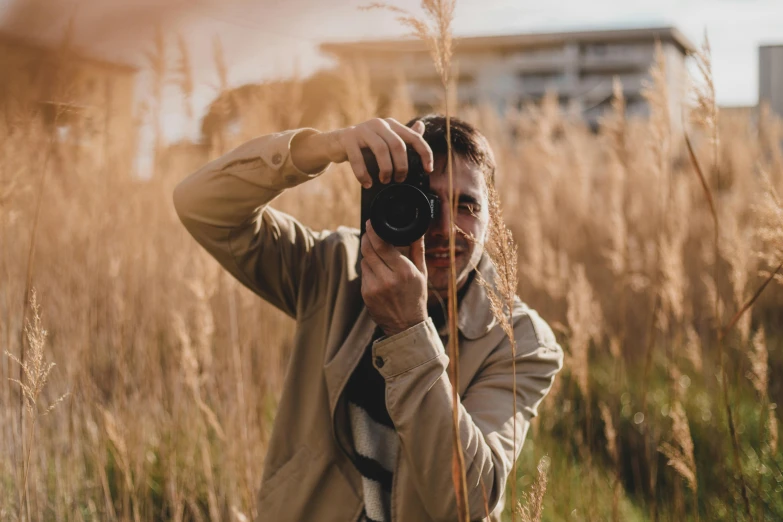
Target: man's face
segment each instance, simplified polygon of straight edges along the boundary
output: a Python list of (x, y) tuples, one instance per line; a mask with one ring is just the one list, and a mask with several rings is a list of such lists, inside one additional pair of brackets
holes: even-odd
[[(454, 222), (457, 228), (455, 238), (455, 259), (458, 289), (465, 283), (470, 272), (477, 264), (481, 256), (482, 249), (479, 243), (484, 243), (488, 222), (488, 204), (483, 172), (476, 166), (457, 155), (453, 162), (453, 186), (457, 208)], [(440, 209), (425, 236), (425, 254), (430, 290), (438, 293), (443, 300), (447, 299), (450, 274), (449, 247), (449, 215), (451, 210), (449, 206), (449, 184), (446, 157), (435, 157), (434, 171), (430, 175), (430, 190), (440, 198)], [(438, 301), (431, 296), (428, 300), (430, 305)]]

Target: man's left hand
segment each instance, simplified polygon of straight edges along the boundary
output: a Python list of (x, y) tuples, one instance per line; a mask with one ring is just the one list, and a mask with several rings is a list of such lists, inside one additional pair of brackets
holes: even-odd
[(393, 246), (383, 240), (376, 234), (369, 220), (366, 224), (366, 231), (361, 240), (362, 261), (361, 290), (364, 301), (372, 318), (381, 328), (387, 336), (392, 336), (420, 323), (428, 318), (427, 307), (427, 271), (425, 259), (423, 237), (410, 245), (410, 258), (406, 257)]

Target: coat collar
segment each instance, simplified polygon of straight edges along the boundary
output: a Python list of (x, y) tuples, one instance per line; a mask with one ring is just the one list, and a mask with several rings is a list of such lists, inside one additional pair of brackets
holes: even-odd
[(458, 327), (461, 333), (466, 339), (475, 340), (485, 335), (494, 327), (497, 322), (491, 310), (490, 304), (486, 289), (476, 280), (480, 277), (494, 286), (495, 270), (488, 255), (484, 252), (476, 268), (478, 274), (471, 283), (465, 296), (460, 304), (458, 312)]

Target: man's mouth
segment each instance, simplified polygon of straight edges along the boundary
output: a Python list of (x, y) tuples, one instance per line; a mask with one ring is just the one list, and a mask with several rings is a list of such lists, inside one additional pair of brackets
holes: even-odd
[[(425, 256), (428, 261), (436, 266), (448, 266), (450, 261), (449, 248), (442, 249), (438, 249), (433, 249), (425, 251)], [(460, 248), (455, 248), (455, 259), (464, 253), (464, 250)]]

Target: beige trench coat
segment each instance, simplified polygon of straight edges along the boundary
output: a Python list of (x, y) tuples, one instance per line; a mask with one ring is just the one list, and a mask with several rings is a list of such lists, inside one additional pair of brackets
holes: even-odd
[[(268, 206), (280, 193), (321, 174), (305, 174), (293, 166), (290, 156), (290, 141), (299, 130), (258, 137), (199, 169), (175, 187), (174, 202), (178, 215), (193, 237), (235, 277), (256, 294), (297, 320), (295, 342), (264, 466), (262, 487), (257, 500), (260, 520), (274, 522), (296, 521), (355, 522), (363, 509), (361, 478), (351, 461), (352, 448), (342, 391), (376, 328), (362, 301), (358, 269), (359, 231), (341, 227), (334, 231), (313, 232), (291, 217)], [(563, 362), (563, 353), (547, 323), (519, 300), (513, 311), (516, 351), (517, 412), (512, 412), (512, 347), (491, 313), (485, 291), (474, 282), (464, 297), (457, 317), (460, 335), (459, 426), (466, 467), (471, 519), (487, 521), (482, 482), (493, 520), (499, 520), (506, 484), (515, 455), (521, 448), (529, 427)], [(451, 474), (452, 444), (452, 384), (447, 375), (448, 358), (440, 334), (429, 319), (399, 334), (376, 341), (372, 347), (374, 364), (386, 381), (386, 406), (402, 443), (394, 471), (391, 522), (457, 521)], [(493, 274), (485, 255), (478, 267), (486, 279)], [(260, 207), (261, 229), (256, 232), (255, 215)]]

